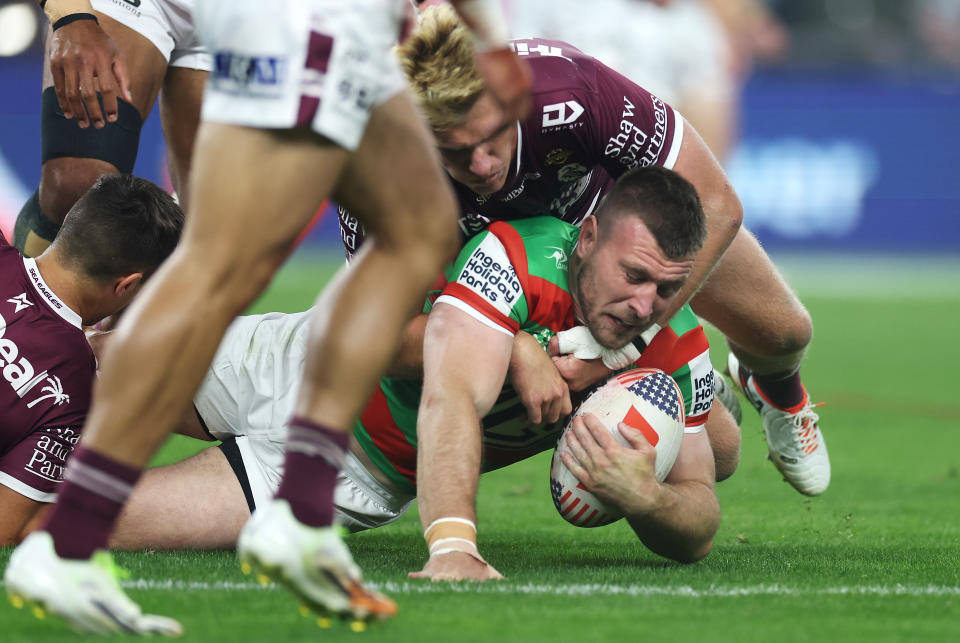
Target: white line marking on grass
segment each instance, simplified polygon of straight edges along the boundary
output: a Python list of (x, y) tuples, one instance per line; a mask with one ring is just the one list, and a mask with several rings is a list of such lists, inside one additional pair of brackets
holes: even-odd
[[(777, 584), (767, 584), (740, 586), (725, 585), (700, 588), (689, 586), (625, 585), (601, 584), (525, 584), (505, 582), (492, 582), (484, 584), (464, 583), (443, 584), (388, 581), (384, 583), (368, 583), (372, 588), (396, 595), (459, 593), (519, 595), (583, 596), (628, 596), (632, 597), (657, 596), (691, 598), (765, 596), (960, 596), (960, 586), (894, 584), (815, 587), (794, 587)], [(204, 581), (136, 579), (122, 582), (124, 588), (142, 590), (240, 591), (270, 591), (280, 589), (275, 583), (264, 586), (252, 582)]]

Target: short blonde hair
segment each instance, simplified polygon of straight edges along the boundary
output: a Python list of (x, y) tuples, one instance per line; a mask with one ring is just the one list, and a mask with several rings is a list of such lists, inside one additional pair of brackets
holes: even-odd
[(474, 37), (449, 4), (430, 6), (423, 12), (413, 33), (395, 51), (417, 101), (429, 124), (436, 131), (443, 131), (462, 124), (467, 114), (484, 91), (484, 83), (473, 59), (475, 44)]

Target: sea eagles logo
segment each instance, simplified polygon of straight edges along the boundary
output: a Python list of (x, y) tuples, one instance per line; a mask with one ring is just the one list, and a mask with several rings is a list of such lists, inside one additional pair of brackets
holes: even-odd
[(547, 247), (555, 252), (544, 257), (548, 259), (554, 259), (556, 263), (556, 268), (559, 270), (567, 270), (568, 255), (563, 248), (550, 246), (552, 247)]
[(25, 292), (9, 299), (6, 301), (15, 305), (14, 313), (18, 313), (28, 307), (35, 305), (27, 299), (27, 295)]
[(40, 392), (44, 394), (27, 404), (27, 408), (31, 408), (43, 400), (49, 399), (53, 399), (53, 406), (57, 406), (70, 402), (70, 396), (64, 393), (60, 378), (54, 375), (47, 378), (47, 385), (42, 387)]

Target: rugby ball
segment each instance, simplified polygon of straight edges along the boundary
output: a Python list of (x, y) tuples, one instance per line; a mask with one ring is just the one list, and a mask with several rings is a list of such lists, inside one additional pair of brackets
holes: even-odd
[(622, 514), (617, 508), (606, 505), (584, 487), (562, 462), (560, 454), (569, 450), (566, 439), (574, 417), (593, 413), (622, 445), (631, 447), (617, 429), (620, 422), (641, 430), (656, 452), (655, 477), (661, 483), (675, 464), (684, 434), (685, 417), (683, 396), (675, 381), (662, 370), (644, 368), (630, 370), (615, 375), (586, 398), (571, 417), (560, 437), (554, 452), (551, 468), (550, 485), (552, 498), (560, 515), (571, 524), (582, 527), (594, 527), (609, 524), (621, 518)]

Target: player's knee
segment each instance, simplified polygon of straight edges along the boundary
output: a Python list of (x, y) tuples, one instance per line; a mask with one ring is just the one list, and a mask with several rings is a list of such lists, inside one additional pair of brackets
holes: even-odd
[(715, 478), (716, 482), (721, 482), (730, 478), (735, 472), (739, 464), (740, 458), (740, 445), (739, 441), (734, 445), (727, 445), (725, 448), (714, 451), (715, 465)]
[(39, 205), (45, 215), (59, 226), (68, 212), (76, 202), (97, 180), (101, 175), (118, 171), (113, 165), (92, 159), (82, 158), (57, 158), (46, 161), (42, 166)]
[(51, 244), (59, 230), (60, 224), (46, 215), (40, 207), (39, 193), (37, 190), (27, 201), (18, 214), (15, 225), (13, 239), (13, 244), (24, 256), (35, 257), (42, 253)]
[(803, 353), (812, 341), (813, 333), (813, 327), (812, 320), (808, 312), (798, 300), (793, 307), (789, 318), (780, 325), (780, 331), (777, 335), (775, 344), (770, 351), (771, 356), (789, 356)]

